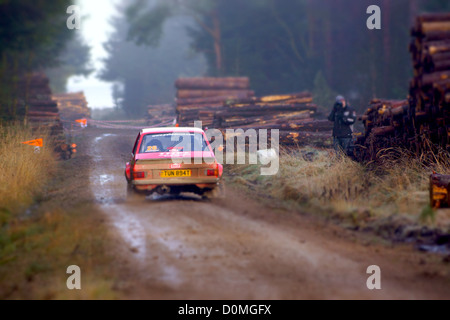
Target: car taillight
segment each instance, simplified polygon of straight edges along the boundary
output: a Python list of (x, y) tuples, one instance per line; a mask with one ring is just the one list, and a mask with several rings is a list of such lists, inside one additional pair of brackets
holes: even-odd
[(206, 175), (209, 176), (217, 176), (215, 177), (219, 176), (219, 171), (217, 165), (216, 168), (212, 169), (207, 169), (206, 171)]
[(145, 178), (145, 172), (140, 171), (136, 171), (136, 163), (133, 167), (133, 171), (132, 169), (133, 174), (133, 178), (136, 179), (141, 179)]
[(131, 178), (130, 174), (131, 168), (129, 161), (128, 163), (126, 163), (125, 175), (126, 175), (127, 180), (130, 180)]
[(133, 172), (133, 175), (134, 179), (140, 179), (145, 178), (145, 172)]

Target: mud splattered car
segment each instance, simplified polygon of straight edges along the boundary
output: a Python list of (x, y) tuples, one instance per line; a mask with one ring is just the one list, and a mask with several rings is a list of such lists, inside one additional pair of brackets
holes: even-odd
[(137, 194), (148, 195), (153, 193), (164, 194), (179, 194), (183, 192), (192, 192), (207, 198), (217, 197), (223, 193), (223, 184), (221, 180), (223, 172), (223, 166), (218, 162), (203, 130), (191, 127), (169, 127), (165, 128), (151, 128), (141, 130), (136, 139), (131, 155), (131, 160), (126, 164), (125, 175), (127, 182), (127, 192), (130, 197)]

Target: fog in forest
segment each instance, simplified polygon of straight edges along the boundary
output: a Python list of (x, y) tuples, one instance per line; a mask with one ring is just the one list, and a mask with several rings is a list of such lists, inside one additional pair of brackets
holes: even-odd
[[(206, 0), (120, 0), (111, 2), (115, 12), (109, 23), (112, 31), (103, 45), (107, 53), (102, 69), (97, 71), (90, 60), (90, 49), (79, 34), (64, 28), (55, 29), (55, 20), (65, 27), (66, 9), (73, 1), (62, 0), (32, 4), (24, 0), (12, 2), (0, 2), (0, 28), (9, 32), (0, 33), (0, 52), (3, 56), (2, 70), (20, 73), (24, 70), (13, 70), (15, 65), (27, 70), (45, 70), (51, 81), (53, 91), (60, 92), (67, 90), (67, 79), (73, 76), (85, 76), (95, 72), (99, 79), (111, 83), (113, 89), (111, 93), (115, 106), (123, 110), (130, 116), (139, 117), (145, 114), (148, 105), (174, 103), (175, 95), (174, 81), (180, 77), (213, 76), (244, 76), (250, 78), (250, 86), (257, 96), (308, 91), (314, 93), (314, 102), (328, 108), (338, 94), (344, 95), (359, 113), (365, 109), (372, 98), (403, 99), (407, 97), (409, 82), (413, 75), (409, 45), (413, 38), (410, 31), (415, 17), (420, 13), (449, 11), (449, 0)], [(366, 24), (372, 15), (367, 10), (373, 4), (380, 8), (380, 29), (369, 29)], [(15, 12), (20, 13), (21, 24), (13, 19)], [(89, 19), (89, 12), (82, 12)]]
[[(142, 112), (146, 104), (172, 103), (175, 95), (174, 82), (177, 77), (202, 76), (248, 76), (257, 95), (290, 93), (306, 90), (313, 92), (317, 103), (328, 106), (337, 94), (345, 95), (357, 110), (363, 111), (370, 99), (375, 97), (404, 99), (407, 95), (409, 83), (412, 73), (411, 57), (408, 49), (411, 39), (410, 30), (415, 16), (422, 12), (449, 10), (449, 1), (392, 0), (237, 0), (133, 1), (121, 2), (117, 18), (112, 21), (116, 33), (106, 45), (110, 56), (106, 61), (103, 79), (116, 82), (115, 99), (124, 108), (132, 113)], [(366, 9), (371, 5), (378, 5), (381, 10), (381, 29), (367, 29), (368, 14)]]

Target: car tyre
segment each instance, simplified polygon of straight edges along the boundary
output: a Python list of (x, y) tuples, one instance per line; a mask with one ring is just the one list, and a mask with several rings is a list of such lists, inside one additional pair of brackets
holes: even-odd
[(131, 183), (128, 183), (127, 186), (127, 200), (130, 201), (136, 201), (141, 200), (145, 198), (145, 195), (141, 194), (140, 194), (136, 191)]
[(202, 196), (203, 199), (221, 199), (225, 198), (225, 185), (223, 181), (221, 181), (216, 188), (213, 189), (205, 192)]

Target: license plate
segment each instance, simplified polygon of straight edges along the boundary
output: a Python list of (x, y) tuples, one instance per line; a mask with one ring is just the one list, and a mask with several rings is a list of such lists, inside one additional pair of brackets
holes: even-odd
[(190, 177), (191, 175), (191, 170), (163, 170), (162, 172), (161, 170), (160, 176), (163, 178), (169, 178), (186, 177)]

